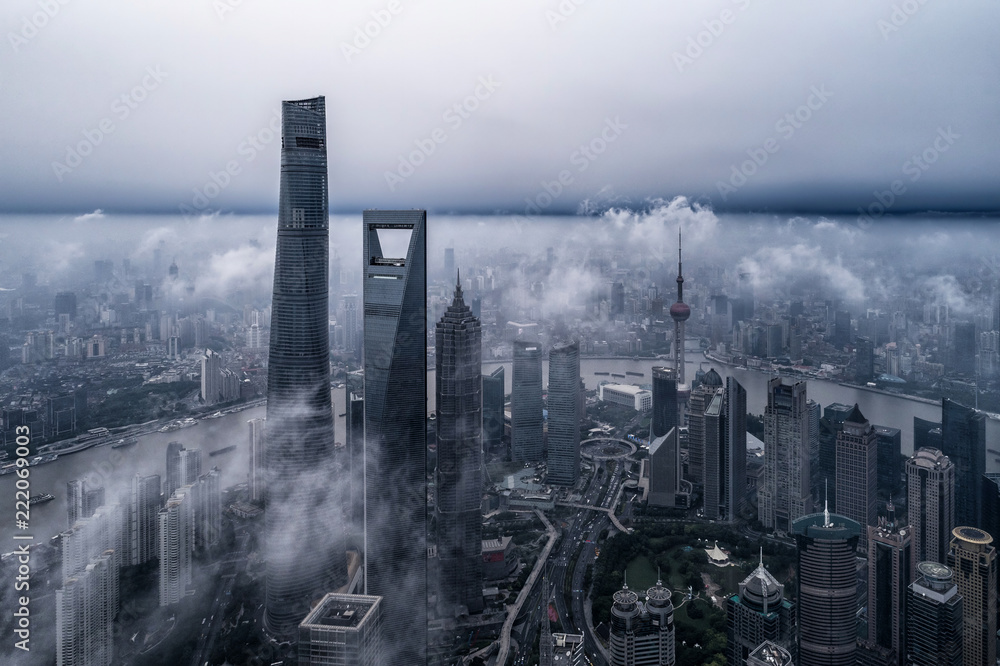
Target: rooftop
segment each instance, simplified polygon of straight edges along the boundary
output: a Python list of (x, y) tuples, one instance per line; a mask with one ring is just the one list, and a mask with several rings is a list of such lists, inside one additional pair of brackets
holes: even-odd
[(302, 622), (301, 626), (337, 627), (342, 628), (357, 628), (368, 615), (380, 604), (382, 597), (375, 596), (340, 594), (329, 593), (321, 601), (306, 617)]

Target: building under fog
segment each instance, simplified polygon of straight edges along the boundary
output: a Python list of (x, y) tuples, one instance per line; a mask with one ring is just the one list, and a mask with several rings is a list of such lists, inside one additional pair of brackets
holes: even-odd
[[(392, 628), (402, 652), (398, 663), (424, 663), (426, 658), (427, 539), (426, 532), (427, 483), (426, 328), (426, 210), (392, 211), (366, 210), (363, 214), (363, 229), (365, 272), (363, 285), (365, 408), (365, 593), (383, 597), (385, 624)], [(387, 255), (380, 240), (384, 232), (387, 241), (401, 234), (409, 234), (404, 257)]]
[(345, 532), (337, 489), (326, 481), (337, 476), (333, 467), (334, 423), (329, 381), (329, 217), (325, 101), (324, 97), (282, 102), (282, 135), (279, 204), (268, 361), (265, 447), (268, 503), (265, 515), (266, 571), (265, 623), (268, 630), (281, 636), (293, 634), (314, 601), (346, 583)]
[(390, 661), (393, 655), (383, 635), (382, 597), (330, 593), (325, 596), (298, 626), (298, 662), (300, 666), (385, 666), (390, 663), (401, 663)]
[(456, 284), (453, 301), (436, 325), (436, 441), (437, 447), (436, 487), (437, 548), (440, 586), (439, 606), (444, 613), (454, 615), (479, 612), (483, 607), (483, 564), (481, 554), (482, 517), (481, 508), (483, 490), (481, 325), (464, 301), (460, 284)]

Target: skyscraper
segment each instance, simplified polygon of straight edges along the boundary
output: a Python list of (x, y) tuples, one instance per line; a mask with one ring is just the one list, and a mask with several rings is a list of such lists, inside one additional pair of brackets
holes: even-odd
[(863, 525), (858, 548), (867, 553), (867, 527), (877, 525), (877, 464), (878, 460), (877, 437), (874, 429), (855, 404), (845, 421), (836, 441), (836, 479), (837, 495), (836, 512)]
[(963, 646), (963, 600), (953, 579), (953, 571), (941, 563), (924, 561), (916, 565), (917, 577), (907, 590), (906, 615), (906, 652), (905, 657), (907, 666), (962, 666)]
[(904, 662), (906, 639), (905, 631), (906, 595), (913, 571), (911, 534), (908, 528), (900, 528), (896, 523), (894, 509), (890, 500), (886, 517), (879, 518), (878, 526), (868, 526), (868, 641), (893, 651), (896, 657), (896, 663), (902, 666)]
[(436, 325), (436, 391), (437, 467), (436, 471), (438, 552), (441, 585), (439, 605), (443, 613), (454, 615), (479, 612), (483, 606), (482, 594), (483, 586), (481, 545), (482, 537), (482, 417), (481, 324), (463, 300), (461, 285), (457, 282), (452, 303)]
[(219, 402), (222, 398), (222, 365), (221, 356), (216, 352), (211, 349), (206, 349), (201, 360), (201, 398), (205, 405), (211, 405)]
[(705, 411), (722, 385), (722, 379), (714, 369), (710, 369), (702, 378), (701, 383), (691, 391), (689, 402), (688, 419), (688, 478), (699, 487), (709, 482), (705, 479), (706, 451)]
[(810, 468), (808, 452), (808, 427), (806, 384), (803, 380), (786, 385), (779, 376), (768, 381), (768, 395), (764, 418), (765, 466), (764, 487), (759, 490), (758, 516), (764, 526), (785, 533), (789, 533), (795, 520), (809, 513), (812, 507), (810, 488)]
[(543, 428), (541, 348), (538, 343), (515, 340), (513, 344), (513, 381), (511, 397), (511, 449), (512, 459), (516, 462), (541, 462), (543, 458)]
[(919, 448), (906, 462), (908, 520), (912, 533), (914, 569), (911, 573), (912, 578), (916, 576), (915, 563), (926, 561), (942, 563), (946, 560), (950, 544), (951, 534), (955, 524), (954, 513), (955, 469), (948, 457), (934, 448)]
[(127, 550), (130, 557), (128, 564), (134, 565), (143, 564), (158, 556), (157, 530), (158, 526), (158, 513), (161, 507), (161, 481), (159, 475), (141, 476), (137, 474), (133, 477), (125, 510), (127, 511), (125, 540), (128, 544)]
[(726, 604), (727, 622), (727, 658), (730, 666), (744, 666), (751, 652), (764, 641), (770, 641), (794, 652), (796, 616), (794, 603), (784, 598), (784, 586), (764, 567), (762, 551), (759, 566), (739, 584), (738, 593), (729, 597)]
[(265, 446), (268, 504), (265, 516), (266, 570), (265, 624), (271, 632), (284, 636), (293, 634), (313, 601), (346, 583), (346, 563), (343, 526), (333, 467), (334, 427), (329, 381), (329, 223), (326, 142), (325, 98), (282, 102), (282, 140), (278, 222), (269, 342)]
[(672, 666), (676, 663), (675, 652), (675, 633), (671, 592), (658, 581), (655, 586), (647, 590), (645, 603), (639, 601), (639, 595), (626, 586), (614, 594), (611, 613), (609, 649), (612, 666)]
[(975, 326), (974, 322), (955, 322), (953, 326), (953, 369), (957, 372), (973, 375), (975, 368), (976, 344)]
[[(365, 210), (363, 216), (364, 264), (363, 292), (365, 400), (365, 594), (383, 596), (385, 622), (399, 636), (403, 654), (398, 663), (425, 663), (427, 629), (426, 612), (427, 586), (426, 521), (427, 506), (426, 387), (427, 306), (426, 301), (426, 212), (422, 210), (398, 211)], [(384, 234), (386, 241), (396, 242), (409, 232), (405, 257), (386, 256), (380, 241)]]
[(798, 666), (841, 666), (854, 663), (857, 644), (856, 608), (857, 586), (855, 553), (862, 526), (851, 519), (824, 511), (824, 513), (806, 515), (795, 520), (792, 527), (797, 545), (798, 559), (798, 615), (799, 643)]
[(915, 451), (921, 448), (926, 448), (941, 449), (941, 423), (913, 417), (913, 450)]
[(265, 445), (265, 420), (260, 418), (248, 420), (249, 432), (249, 471), (248, 480), (250, 501), (259, 502), (264, 500), (266, 486), (265, 482), (266, 478), (265, 455), (264, 449)]
[(491, 452), (499, 452), (503, 443), (504, 427), (505, 383), (505, 372), (503, 366), (499, 366), (488, 376), (483, 376), (483, 427), (484, 449)]
[(386, 649), (382, 615), (382, 597), (331, 593), (326, 595), (299, 625), (298, 662), (301, 666), (383, 666), (391, 655)]
[(859, 338), (856, 340), (855, 357), (855, 381), (859, 384), (863, 385), (874, 380), (874, 346), (871, 340), (864, 338)]
[(179, 602), (184, 596), (192, 581), (192, 552), (194, 536), (194, 509), (190, 486), (184, 486), (175, 490), (158, 514), (159, 526), (158, 532), (159, 548), (159, 606), (165, 606)]
[(554, 345), (549, 353), (548, 427), (547, 483), (571, 487), (577, 483), (580, 471), (580, 403), (579, 399), (580, 383), (580, 358), (578, 342), (565, 342)]
[(944, 397), (942, 401), (942, 429), (941, 450), (951, 461), (955, 468), (955, 525), (980, 526), (982, 517), (979, 502), (982, 492), (982, 478), (986, 471), (986, 446), (985, 415)]
[(897, 428), (873, 425), (877, 437), (878, 455), (878, 492), (888, 499), (899, 489), (901, 473), (901, 431)]
[(746, 500), (746, 477), (747, 393), (743, 386), (733, 377), (727, 377), (725, 383), (725, 407), (726, 419), (725, 424), (726, 440), (722, 450), (723, 456), (720, 466), (720, 510), (720, 518), (732, 523), (738, 518)]
[(996, 550), (991, 544), (994, 537), (977, 528), (960, 526), (953, 529), (947, 565), (952, 569), (959, 592), (963, 598), (963, 664), (994, 665), (997, 654), (996, 642), (997, 624), (997, 561)]
[(362, 535), (364, 522), (364, 457), (365, 453), (364, 424), (364, 375), (361, 371), (348, 374), (345, 384), (345, 445), (346, 453), (345, 472), (349, 478), (347, 491), (349, 507), (349, 523), (352, 534)]
[(670, 315), (675, 323), (674, 350), (674, 368), (678, 386), (683, 385), (685, 381), (684, 339), (685, 322), (690, 318), (691, 312), (690, 307), (683, 300), (683, 284), (681, 246), (681, 230), (678, 228), (678, 274), (676, 279), (677, 287), (677, 300), (670, 308)]
[(652, 367), (652, 407), (650, 440), (666, 435), (673, 427), (678, 426), (677, 376), (673, 369), (662, 367)]

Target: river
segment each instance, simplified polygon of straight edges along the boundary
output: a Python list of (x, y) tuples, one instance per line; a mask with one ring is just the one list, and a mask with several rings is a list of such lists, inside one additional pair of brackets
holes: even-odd
[[(165, 475), (167, 443), (177, 440), (187, 448), (200, 448), (203, 452), (202, 471), (218, 466), (221, 471), (223, 488), (246, 481), (249, 456), (247, 420), (264, 417), (265, 407), (258, 406), (214, 419), (201, 420), (197, 426), (168, 433), (155, 432), (141, 437), (135, 446), (119, 449), (103, 446), (65, 456), (53, 462), (31, 468), (31, 494), (52, 493), (57, 500), (31, 506), (31, 532), (37, 541), (47, 539), (66, 529), (66, 482), (76, 478), (86, 478), (90, 486), (104, 485), (108, 501), (112, 500), (136, 473)], [(874, 424), (899, 428), (902, 432), (903, 453), (911, 453), (913, 416), (940, 421), (940, 407), (910, 399), (842, 386), (833, 381), (807, 380), (807, 395), (824, 406), (837, 402), (853, 405), (856, 401), (864, 415)], [(595, 389), (602, 380), (639, 384), (651, 382), (651, 368), (666, 362), (653, 359), (585, 359), (581, 359), (581, 375), (588, 389)], [(700, 364), (706, 371), (711, 366), (724, 378), (732, 375), (747, 389), (748, 411), (759, 414), (764, 412), (768, 374), (702, 361), (702, 354), (693, 350), (687, 355), (686, 374), (691, 379)], [(344, 390), (333, 390), (337, 439), (342, 441), (344, 430)], [(0, 518), (0, 543), (12, 544), (13, 501), (3, 503), (11, 508), (11, 515)], [(987, 420), (987, 448), (999, 449), (1000, 421)], [(15, 474), (0, 476), (0, 494), (13, 500)], [(484, 375), (504, 364), (507, 393), (511, 390), (512, 375), (511, 363), (484, 363)], [(434, 374), (431, 370), (428, 377), (428, 410), (434, 410)], [(1000, 471), (1000, 464), (988, 453), (987, 471)], [(208, 453), (236, 444), (236, 449), (211, 458)], [(543, 381), (547, 383), (547, 363), (543, 363)], [(626, 376), (595, 375), (597, 371)], [(642, 373), (642, 376), (626, 375), (626, 372)], [(10, 549), (0, 547), (0, 553)]]

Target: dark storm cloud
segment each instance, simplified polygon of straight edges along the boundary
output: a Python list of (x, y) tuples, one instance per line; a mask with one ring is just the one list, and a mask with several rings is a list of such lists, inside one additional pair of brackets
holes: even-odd
[[(957, 4), (931, 0), (787, 4), (742, 0), (690, 3), (523, 0), (485, 2), (382, 0), (348, 3), (219, 0), (178, 4), (163, 0), (138, 4), (12, 0), (3, 6), (1, 51), (0, 210), (205, 212), (275, 209), (279, 151), (274, 114), (280, 100), (327, 95), (332, 203), (334, 210), (420, 206), (439, 211), (520, 211), (555, 182), (561, 189), (543, 212), (572, 212), (604, 191), (631, 202), (683, 194), (722, 210), (841, 210), (867, 208), (900, 181), (887, 212), (1000, 208), (1000, 140), (995, 128), (1000, 51), (994, 32), (1000, 5), (982, 0)], [(944, 152), (935, 140), (941, 131), (958, 136)], [(391, 188), (387, 174), (409, 173)], [(607, 122), (624, 128), (609, 141)]]

